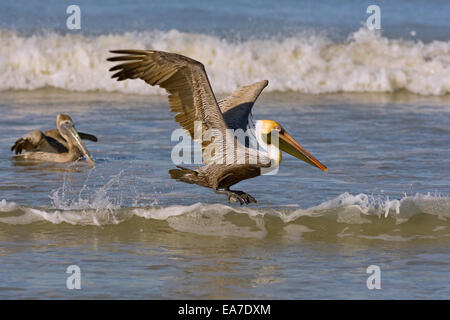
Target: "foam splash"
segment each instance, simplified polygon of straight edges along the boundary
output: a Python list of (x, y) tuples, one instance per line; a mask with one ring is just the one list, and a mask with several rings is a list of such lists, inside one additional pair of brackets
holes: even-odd
[[(194, 228), (199, 231), (198, 224), (208, 233), (215, 234), (220, 233), (217, 228), (223, 227), (233, 234), (238, 234), (242, 228), (235, 229), (227, 222), (226, 216), (231, 214), (237, 217), (244, 218), (262, 227), (267, 219), (280, 219), (282, 223), (287, 224), (297, 221), (303, 217), (335, 219), (335, 222), (351, 225), (381, 223), (385, 220), (392, 219), (398, 223), (408, 221), (411, 217), (421, 214), (436, 217), (445, 222), (450, 216), (450, 198), (428, 194), (417, 194), (413, 196), (405, 196), (400, 199), (390, 200), (386, 198), (366, 195), (362, 193), (357, 195), (345, 193), (333, 199), (324, 202), (316, 206), (305, 209), (282, 209), (239, 207), (232, 207), (227, 205), (198, 203), (187, 206), (178, 205), (163, 207), (156, 205), (139, 208), (112, 206), (110, 201), (105, 207), (99, 206), (97, 202), (90, 202), (86, 200), (71, 202), (71, 205), (63, 201), (64, 205), (55, 209), (35, 208), (20, 206), (4, 201), (0, 202), (0, 212), (4, 213), (0, 218), (0, 223), (13, 224), (25, 224), (40, 221), (47, 221), (54, 224), (58, 224), (63, 222), (76, 225), (96, 225), (119, 224), (135, 216), (150, 220), (166, 221), (176, 230), (186, 230)], [(22, 212), (21, 216), (7, 216), (8, 212)], [(264, 235), (265, 229), (261, 227), (260, 230)], [(208, 225), (209, 229), (204, 226)]]
[(107, 211), (111, 212), (120, 208), (121, 206), (121, 199), (116, 199), (109, 196), (110, 190), (116, 185), (120, 185), (120, 178), (124, 172), (122, 169), (117, 175), (113, 175), (104, 185), (99, 187), (92, 191), (87, 187), (90, 176), (94, 169), (91, 169), (82, 188), (78, 191), (74, 190), (68, 182), (67, 174), (65, 173), (62, 187), (55, 190), (48, 196), (50, 198), (54, 207), (63, 210), (80, 210), (93, 209), (99, 211)]
[(119, 83), (110, 79), (111, 74), (107, 71), (113, 64), (105, 61), (111, 49), (154, 49), (180, 53), (195, 58), (205, 64), (215, 91), (219, 93), (227, 93), (242, 85), (269, 78), (270, 84), (266, 91), (291, 91), (314, 94), (340, 92), (392, 92), (403, 90), (422, 95), (444, 95), (450, 93), (450, 41), (435, 41), (425, 44), (421, 42), (385, 38), (378, 33), (362, 28), (348, 36), (348, 40), (342, 43), (334, 43), (323, 35), (307, 34), (262, 40), (230, 41), (211, 35), (180, 32), (176, 30), (164, 31), (132, 32), (95, 36), (49, 33), (24, 36), (8, 30), (0, 30), (0, 91), (15, 89), (31, 90), (46, 87), (52, 87), (75, 91), (99, 90), (143, 94), (163, 94), (162, 89), (149, 87), (142, 81), (126, 81)]
[(120, 178), (124, 172), (122, 169), (117, 175), (113, 175), (104, 185), (98, 187), (92, 191), (87, 187), (90, 176), (94, 169), (91, 169), (80, 191), (75, 191), (71, 186), (65, 174), (62, 187), (55, 190), (49, 196), (52, 202), (52, 206), (59, 210), (46, 210), (29, 208), (28, 212), (41, 217), (44, 220), (57, 224), (64, 222), (75, 225), (95, 225), (118, 224), (124, 221), (128, 218), (127, 214), (120, 213), (121, 203), (121, 198), (118, 199), (110, 195), (112, 187), (120, 185)]
[(280, 218), (285, 222), (291, 222), (303, 216), (309, 216), (318, 217), (333, 213), (337, 214), (338, 219), (344, 219), (343, 222), (352, 223), (364, 223), (371, 222), (363, 217), (366, 216), (376, 216), (380, 218), (385, 218), (391, 217), (400, 222), (406, 221), (411, 217), (421, 213), (436, 216), (442, 219), (450, 218), (450, 198), (433, 195), (429, 193), (425, 195), (421, 194), (417, 194), (413, 196), (405, 196), (400, 199), (389, 200), (389, 197), (383, 197), (364, 194), (353, 195), (346, 192), (331, 200), (326, 201), (316, 206), (306, 209), (299, 209), (287, 214), (279, 212)]
[(10, 212), (15, 210), (19, 207), (18, 206), (16, 203), (12, 202), (8, 202), (4, 199), (3, 198), (0, 202), (0, 212)]
[[(164, 208), (138, 208), (134, 210), (135, 215), (149, 219), (166, 220), (171, 228), (178, 231), (192, 233), (200, 235), (241, 237), (248, 238), (264, 238), (267, 234), (264, 223), (263, 214), (254, 210), (240, 210), (224, 205), (219, 204), (207, 205), (201, 203), (197, 203), (190, 206), (172, 206)], [(253, 222), (251, 226), (240, 226), (225, 218), (228, 213), (242, 213)]]

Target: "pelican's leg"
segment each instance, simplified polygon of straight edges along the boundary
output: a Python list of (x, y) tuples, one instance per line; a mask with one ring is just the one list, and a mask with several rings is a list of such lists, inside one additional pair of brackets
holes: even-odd
[(240, 197), (244, 199), (246, 203), (257, 203), (257, 201), (254, 197), (249, 194), (242, 191), (229, 190), (229, 191), (239, 195)]
[(252, 203), (257, 203), (256, 199), (255, 199), (250, 195), (242, 191), (238, 191), (227, 189), (226, 189), (222, 191), (215, 189), (213, 189), (215, 193), (220, 194), (226, 194), (230, 203), (233, 202), (237, 202), (239, 201), (241, 205), (245, 203), (248, 204), (254, 202)]
[(225, 190), (221, 191), (222, 190), (213, 189), (216, 194), (226, 194), (228, 198), (228, 202), (239, 202), (241, 205), (245, 203), (248, 203), (245, 199), (238, 194), (234, 192), (229, 190)]

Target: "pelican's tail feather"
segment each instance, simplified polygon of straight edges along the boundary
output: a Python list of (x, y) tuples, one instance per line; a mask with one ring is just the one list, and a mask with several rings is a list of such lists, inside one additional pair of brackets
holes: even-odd
[(186, 183), (195, 184), (208, 187), (208, 183), (205, 179), (205, 176), (199, 174), (199, 172), (194, 170), (179, 166), (176, 167), (179, 169), (173, 169), (169, 170), (169, 173), (172, 179), (175, 179)]

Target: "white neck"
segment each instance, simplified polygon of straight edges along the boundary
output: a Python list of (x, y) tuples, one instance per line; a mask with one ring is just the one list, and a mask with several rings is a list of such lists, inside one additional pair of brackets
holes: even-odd
[(272, 160), (272, 163), (276, 165), (277, 166), (280, 164), (281, 160), (281, 151), (275, 145), (269, 144), (268, 144), (263, 140), (262, 135), (262, 129), (263, 123), (260, 119), (255, 122), (255, 134), (258, 145), (259, 150)]

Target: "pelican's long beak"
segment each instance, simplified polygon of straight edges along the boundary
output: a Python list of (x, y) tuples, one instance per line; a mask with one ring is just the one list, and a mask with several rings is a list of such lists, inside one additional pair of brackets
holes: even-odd
[(68, 126), (67, 128), (69, 132), (75, 141), (81, 151), (88, 161), (89, 164), (92, 168), (95, 164), (95, 163), (92, 158), (81, 139), (77, 131), (74, 126)]
[(323, 170), (323, 171), (328, 172), (328, 168), (318, 160), (305, 149), (293, 138), (285, 131), (281, 132), (283, 133), (279, 133), (279, 146), (280, 150), (284, 151), (297, 158)]

